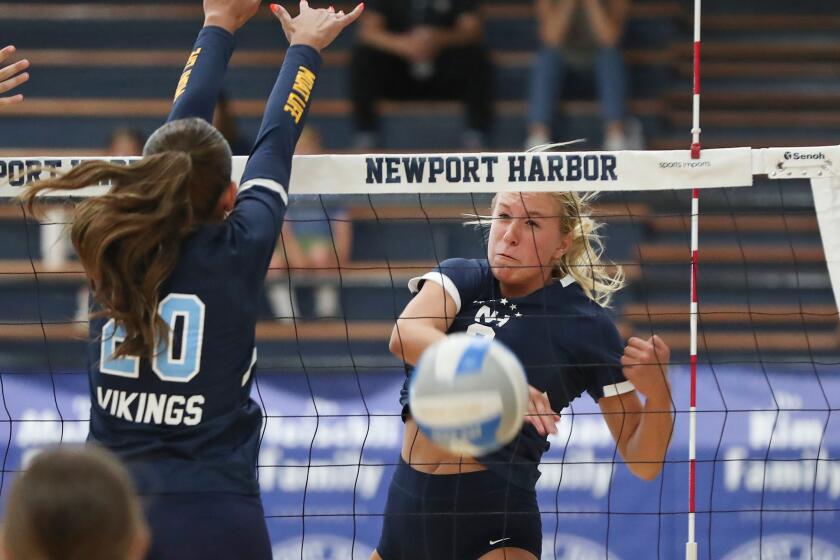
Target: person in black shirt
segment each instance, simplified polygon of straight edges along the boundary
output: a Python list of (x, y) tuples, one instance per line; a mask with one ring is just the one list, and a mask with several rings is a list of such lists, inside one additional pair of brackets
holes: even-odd
[(487, 142), (493, 118), (493, 73), (488, 51), (482, 46), (483, 24), (477, 0), (373, 0), (367, 3), (368, 14), (360, 25), (358, 36), (359, 42), (353, 52), (350, 71), (350, 87), (357, 136), (355, 148), (362, 150), (370, 149), (376, 141), (377, 121), (375, 103), (380, 99), (456, 99), (465, 102), (467, 127), (462, 142), (464, 148), (478, 150)]
[(256, 362), (255, 331), (260, 293), (285, 213), (294, 148), (303, 127), (321, 63), (320, 51), (361, 14), (363, 4), (350, 13), (310, 9), (306, 1), (300, 2), (300, 15), (293, 19), (279, 6), (273, 7), (291, 44), (266, 106), (264, 118), (238, 188), (231, 179), (232, 161), (230, 146), (210, 122), (234, 45), (233, 33), (258, 10), (259, 0), (204, 0), (205, 21), (180, 80), (169, 119), (147, 140), (142, 160), (124, 167), (100, 161), (83, 163), (63, 176), (31, 185), (22, 197), (31, 207), (40, 191), (70, 191), (109, 180), (111, 192), (77, 204), (71, 238), (89, 279), (96, 313), (90, 322), (89, 373), (91, 400), (90, 438), (114, 452), (127, 464), (140, 494), (147, 498), (147, 514), (152, 534), (151, 558), (271, 558), (271, 548), (255, 474), (263, 412), (250, 396)]
[(405, 425), (401, 458), (390, 487), (384, 517), (382, 535), (373, 559), (396, 560), (446, 559), (529, 560), (541, 557), (542, 531), (535, 489), (542, 455), (548, 449), (547, 434), (556, 433), (557, 413), (586, 391), (598, 403), (628, 470), (646, 481), (655, 478), (661, 470), (672, 430), (671, 397), (667, 374), (670, 349), (657, 335), (647, 340), (632, 337), (624, 348), (607, 309), (614, 293), (624, 285), (621, 273), (609, 273), (601, 260), (600, 226), (589, 217), (588, 199), (573, 193), (500, 193), (493, 199), (490, 223), (487, 259), (447, 259), (432, 271), (409, 282), (409, 289), (416, 294), (401, 314), (391, 335), (390, 352), (413, 366), (425, 349), (451, 332), (496, 338), (510, 348), (523, 364), (529, 384), (529, 411), (519, 436), (499, 450), (482, 457), (457, 456), (431, 443), (412, 420), (408, 395), (408, 378), (401, 395)]

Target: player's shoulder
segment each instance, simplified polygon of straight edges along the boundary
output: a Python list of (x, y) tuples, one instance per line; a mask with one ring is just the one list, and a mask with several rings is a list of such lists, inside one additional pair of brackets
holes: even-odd
[(484, 283), (490, 281), (492, 277), (492, 273), (488, 261), (483, 259), (450, 258), (441, 262), (436, 268), (440, 273), (456, 281), (472, 283)]
[(459, 258), (451, 258), (441, 261), (438, 266), (441, 271), (446, 270), (489, 271), (489, 262), (485, 259), (470, 259), (457, 257)]
[(609, 342), (614, 345), (618, 343), (620, 338), (613, 311), (598, 304), (587, 297), (588, 302), (587, 307), (588, 311), (580, 325), (581, 333), (593, 340), (601, 341), (605, 343)]
[(582, 286), (570, 276), (557, 280), (551, 285), (552, 295), (552, 300), (569, 311), (560, 315), (565, 316), (571, 315), (575, 317), (578, 323), (594, 330), (614, 329), (614, 318), (611, 310), (602, 306), (587, 295)]

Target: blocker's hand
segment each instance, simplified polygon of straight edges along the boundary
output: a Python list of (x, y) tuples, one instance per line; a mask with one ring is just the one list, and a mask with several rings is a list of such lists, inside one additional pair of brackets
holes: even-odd
[(287, 39), (291, 45), (300, 44), (311, 46), (319, 51), (328, 46), (340, 33), (343, 29), (358, 19), (364, 10), (364, 3), (358, 4), (350, 13), (346, 14), (342, 11), (336, 12), (332, 6), (327, 9), (312, 9), (306, 0), (301, 0), (299, 16), (292, 18), (286, 9), (277, 4), (271, 4), (271, 9), (281, 23)]
[(204, 0), (203, 3), (205, 18), (204, 26), (209, 26), (211, 25), (221, 27), (231, 33), (234, 33), (256, 14), (262, 0)]
[(560, 417), (556, 412), (552, 410), (549, 400), (546, 394), (529, 385), (529, 395), (528, 412), (525, 416), (525, 421), (531, 423), (541, 435), (556, 434), (557, 430), (556, 424), (560, 421)]
[[(23, 71), (29, 68), (29, 61), (25, 59), (4, 67), (0, 67), (0, 94), (4, 93), (13, 89), (29, 79), (29, 74)], [(19, 103), (23, 101), (23, 94), (17, 94), (10, 96), (0, 97), (0, 109), (4, 106)], [(10, 45), (0, 49), (0, 65), (16, 51), (15, 47)]]
[(634, 386), (638, 392), (648, 398), (670, 400), (670, 388), (667, 375), (670, 356), (670, 348), (659, 336), (655, 335), (646, 340), (635, 337), (630, 338), (620, 361), (623, 367), (624, 375)]

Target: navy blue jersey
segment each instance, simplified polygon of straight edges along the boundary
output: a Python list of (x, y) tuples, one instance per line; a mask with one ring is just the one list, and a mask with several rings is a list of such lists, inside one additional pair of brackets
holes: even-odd
[[(183, 241), (177, 266), (161, 287), (158, 312), (171, 329), (151, 361), (134, 357), (113, 358), (113, 353), (125, 330), (108, 317), (90, 321), (89, 373), (92, 402), (89, 436), (118, 454), (129, 467), (141, 493), (219, 492), (257, 494), (256, 466), (262, 420), (261, 410), (250, 397), (256, 365), (255, 329), (262, 286), (284, 217), (293, 151), (303, 125), (308, 100), (320, 65), (320, 55), (308, 46), (291, 46), (267, 104), (265, 117), (242, 178), (234, 210), (224, 222), (200, 225)], [(214, 102), (232, 49), (232, 35), (219, 28), (203, 28), (187, 67), (191, 74), (182, 79), (170, 119), (198, 116), (210, 119)]]
[[(486, 260), (464, 259), (450, 259), (443, 262), (431, 272), (408, 283), (412, 292), (418, 292), (424, 281), (430, 280), (442, 285), (455, 302), (457, 314), (447, 333), (463, 332), (480, 336), (492, 336), (510, 348), (523, 364), (529, 384), (548, 395), (553, 410), (559, 412), (585, 391), (597, 402), (602, 396), (614, 396), (635, 389), (624, 376), (620, 364), (623, 348), (618, 332), (606, 310), (589, 299), (571, 276), (551, 282), (543, 288), (523, 297), (505, 298), (500, 293), (499, 285)], [(478, 458), (484, 465), (520, 486), (533, 488), (539, 475), (537, 467), (542, 455), (548, 448), (547, 438), (540, 435), (530, 423), (525, 423), (519, 436), (511, 443), (494, 453)], [(401, 394), (401, 403), (407, 407), (408, 379)]]

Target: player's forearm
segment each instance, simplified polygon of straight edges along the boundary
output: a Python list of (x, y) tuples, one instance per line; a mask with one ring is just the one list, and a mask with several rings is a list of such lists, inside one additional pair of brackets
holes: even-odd
[(624, 460), (631, 472), (635, 475), (645, 480), (653, 480), (661, 472), (664, 460), (673, 430), (673, 419), (670, 393), (658, 397), (647, 399), (639, 416), (639, 420), (634, 431), (630, 437), (623, 455)]
[(174, 98), (173, 106), (167, 121), (192, 117), (198, 117), (212, 123), (214, 109), (221, 90), (229, 61), (234, 49), (234, 38), (232, 33), (220, 27), (214, 26), (206, 26), (200, 31), (178, 84)]
[(241, 180), (243, 184), (252, 179), (269, 179), (278, 183), (288, 191), (293, 152), (305, 122), (321, 62), (320, 54), (314, 48), (304, 45), (293, 45), (287, 51), (286, 57), (274, 87), (269, 97), (261, 126)]
[(444, 332), (432, 326), (418, 323), (418, 319), (399, 319), (392, 333), (389, 345), (389, 349), (394, 356), (410, 365), (415, 365), (425, 349), (446, 336)]

